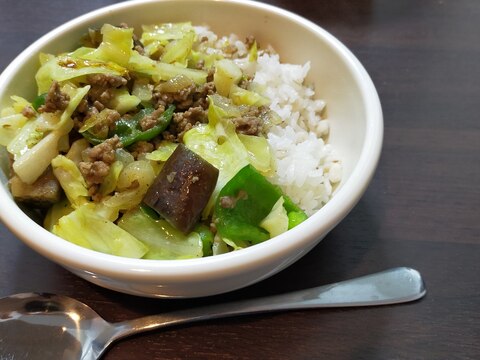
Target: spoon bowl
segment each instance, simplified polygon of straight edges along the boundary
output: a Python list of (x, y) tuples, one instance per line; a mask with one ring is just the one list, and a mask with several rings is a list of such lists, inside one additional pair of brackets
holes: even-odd
[(13, 295), (0, 299), (0, 359), (15, 359), (19, 358), (38, 359), (74, 359), (91, 360), (98, 359), (114, 341), (135, 333), (203, 320), (274, 311), (328, 307), (344, 307), (382, 305), (400, 303), (416, 300), (424, 296), (426, 292), (426, 288), (419, 272), (409, 268), (401, 267), (337, 283), (289, 293), (183, 310), (114, 323), (107, 322), (87, 305), (69, 297), (50, 294), (26, 293)]

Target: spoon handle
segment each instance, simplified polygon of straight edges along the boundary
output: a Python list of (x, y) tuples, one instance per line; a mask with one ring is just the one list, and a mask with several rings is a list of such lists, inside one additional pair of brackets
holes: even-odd
[(224, 303), (154, 315), (114, 324), (117, 330), (114, 340), (134, 333), (204, 320), (258, 313), (286, 310), (319, 308), (326, 307), (347, 307), (383, 305), (407, 302), (419, 299), (426, 294), (426, 288), (419, 272), (410, 268), (400, 267), (373, 274), (332, 284), (283, 294)]

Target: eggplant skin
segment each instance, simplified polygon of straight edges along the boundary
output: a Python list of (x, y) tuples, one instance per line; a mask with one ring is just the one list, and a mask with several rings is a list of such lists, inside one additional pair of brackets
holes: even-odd
[(207, 204), (215, 188), (218, 178), (219, 173), (218, 169), (182, 144), (179, 144), (167, 161), (144, 197), (143, 203), (151, 207), (162, 217), (169, 222), (172, 226), (186, 234), (192, 231), (200, 218), (203, 210)]
[(25, 184), (18, 176), (14, 174), (9, 181), (9, 186), (15, 201), (38, 208), (47, 208), (55, 203), (60, 201), (63, 192), (59, 183), (53, 173), (51, 166), (49, 166), (45, 172), (32, 184)]

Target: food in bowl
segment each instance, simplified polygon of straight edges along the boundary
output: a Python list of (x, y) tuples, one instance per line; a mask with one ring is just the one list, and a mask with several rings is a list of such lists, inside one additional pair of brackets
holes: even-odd
[(331, 197), (335, 186), (341, 179), (341, 164), (328, 143), (328, 120), (321, 118), (324, 101), (314, 99), (314, 88), (303, 83), (310, 65), (281, 64), (279, 56), (271, 46), (261, 48), (252, 36), (243, 41), (234, 34), (220, 37), (205, 27), (184, 22), (143, 25), (140, 34), (126, 25), (114, 26), (107, 23), (99, 29), (89, 29), (82, 46), (69, 53), (40, 55), (40, 66), (34, 78), (39, 94), (32, 100), (13, 95), (11, 106), (1, 110), (0, 144), (7, 147), (12, 163), (9, 185), (15, 199), (40, 211), (44, 217), (43, 226), (66, 240), (87, 248), (119, 256), (152, 259), (178, 259), (216, 255), (245, 248), (272, 238), (294, 227), (323, 206)]
[(138, 0), (115, 4), (78, 17), (56, 28), (25, 49), (0, 75), (0, 108), (11, 106), (10, 96), (18, 95), (31, 100), (37, 96), (32, 82), (38, 69), (38, 57), (41, 52), (55, 54), (74, 51), (76, 41), (85, 33), (85, 29), (126, 22), (139, 30), (142, 24), (190, 21), (194, 24), (207, 24), (218, 34), (237, 33), (243, 38), (252, 33), (260, 44), (272, 44), (285, 63), (304, 64), (311, 61), (307, 81), (316, 84), (316, 96), (329, 104), (325, 116), (330, 119), (328, 142), (341, 160), (341, 181), (335, 188), (335, 193), (322, 208), (312, 214), (300, 224), (270, 240), (236, 251), (231, 251), (222, 255), (174, 260), (150, 260), (111, 255), (77, 246), (56, 236), (35, 222), (29, 211), (14, 201), (8, 186), (9, 169), (7, 151), (0, 146), (0, 216), (4, 224), (31, 249), (82, 278), (100, 286), (125, 293), (153, 297), (193, 297), (213, 295), (241, 288), (263, 280), (281, 271), (302, 257), (322, 240), (352, 209), (364, 193), (374, 173), (381, 151), (383, 128), (381, 106), (374, 85), (361, 63), (341, 42), (319, 26), (299, 16), (279, 8), (259, 2), (244, 0), (221, 1), (207, 0)]

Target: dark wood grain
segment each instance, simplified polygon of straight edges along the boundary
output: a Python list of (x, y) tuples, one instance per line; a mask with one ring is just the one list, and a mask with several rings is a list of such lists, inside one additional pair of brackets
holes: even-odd
[[(187, 300), (157, 300), (137, 298), (102, 289), (80, 279), (38, 255), (18, 241), (4, 226), (0, 226), (0, 296), (27, 291), (45, 291), (69, 295), (88, 303), (108, 320), (115, 321), (201, 304), (276, 293), (318, 285), (402, 265), (418, 268), (425, 277), (429, 292), (423, 300), (406, 305), (359, 309), (340, 309), (294, 312), (216, 321), (145, 334), (121, 341), (108, 352), (104, 359), (448, 359), (480, 359), (480, 113), (478, 109), (480, 90), (480, 2), (473, 0), (409, 0), (399, 1), (377, 0), (300, 1), (274, 0), (268, 2), (295, 12), (319, 24), (346, 44), (366, 67), (378, 89), (385, 117), (385, 143), (378, 170), (369, 189), (352, 213), (310, 253), (285, 271), (263, 282), (243, 290), (207, 299)], [(93, 9), (116, 2), (109, 0), (78, 1), (44, 0), (32, 2), (25, 0), (0, 0), (0, 69), (4, 68), (22, 49), (43, 34), (69, 19)]]

